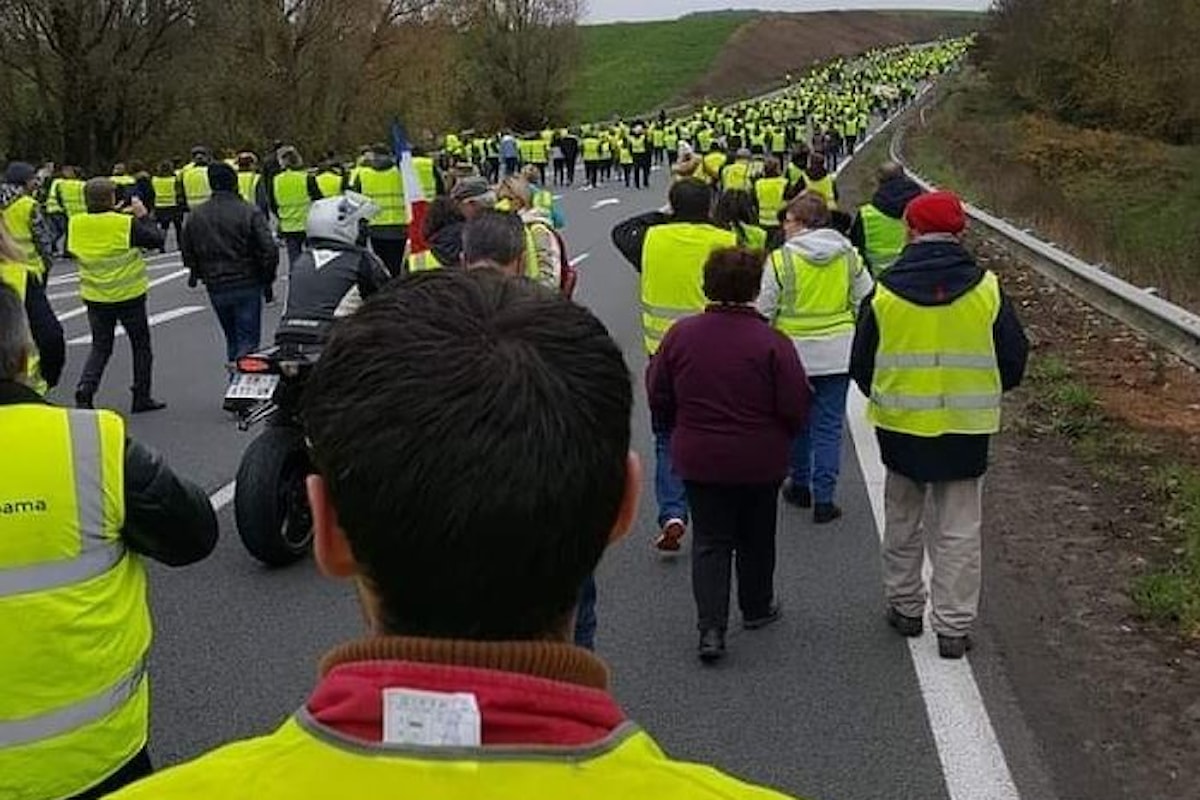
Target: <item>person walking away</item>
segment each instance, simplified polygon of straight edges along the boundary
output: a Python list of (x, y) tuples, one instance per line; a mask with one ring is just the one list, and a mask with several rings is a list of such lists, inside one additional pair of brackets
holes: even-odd
[(814, 193), (819, 195), (824, 199), (828, 209), (832, 210), (837, 208), (837, 200), (838, 194), (834, 178), (826, 168), (826, 159), (823, 154), (815, 152), (810, 155), (807, 167), (803, 176), (805, 191)]
[(149, 324), (146, 311), (148, 280), (146, 265), (141, 254), (141, 249), (161, 249), (164, 236), (140, 201), (134, 198), (127, 213), (116, 212), (116, 192), (112, 180), (94, 177), (85, 184), (88, 213), (69, 219), (69, 239), (72, 257), (79, 263), (80, 295), (85, 304), (92, 341), (90, 351), (78, 382), (75, 397), (77, 408), (90, 409), (113, 349), (116, 323), (120, 322), (129, 340), (133, 361), (132, 414), (164, 409), (166, 405), (152, 398), (151, 389), (153, 359)]
[(634, 170), (634, 184), (636, 189), (649, 188), (652, 156), (650, 141), (642, 125), (635, 125), (632, 130), (628, 139), (628, 144), (633, 158)]
[(226, 363), (230, 367), (240, 358), (255, 351), (260, 346), (262, 305), (274, 282), (279, 260), (279, 254), (266, 217), (257, 207), (245, 201), (238, 192), (238, 174), (224, 164), (209, 166), (209, 182), (212, 189), (210, 200), (190, 215), (181, 243), (182, 261), (189, 272), (188, 285), (193, 288), (200, 282), (204, 283), (226, 342)]
[(649, 370), (647, 395), (655, 427), (670, 430), (672, 462), (684, 481), (693, 524), (692, 583), (700, 630), (699, 657), (708, 664), (724, 656), (732, 566), (736, 554), (738, 599), (745, 629), (756, 630), (778, 620), (782, 613), (774, 594), (775, 544), (778, 489), (787, 472), (789, 445), (807, 419), (809, 390), (801, 362), (789, 340), (772, 328), (754, 307), (762, 272), (762, 251), (735, 248), (713, 251), (704, 267), (704, 293), (711, 303), (702, 314), (679, 321), (669, 330)]
[(886, 474), (884, 538), (882, 556), (888, 622), (903, 636), (920, 636), (927, 597), (921, 569), (926, 552), (931, 562), (932, 623), (942, 658), (960, 659), (972, 645), (970, 637), (977, 616), (981, 581), (982, 481), (987, 469), (989, 438), (1001, 428), (1001, 393), (1017, 387), (1023, 377), (1029, 346), (1014, 309), (1001, 290), (997, 275), (978, 266), (960, 240), (966, 223), (961, 201), (952, 193), (938, 192), (913, 198), (904, 213), (910, 240), (898, 261), (882, 273), (874, 293), (859, 315), (850, 368), (855, 382), (869, 398), (868, 414), (875, 427)]
[(773, 252), (764, 270), (758, 309), (776, 328), (792, 340), (807, 371), (813, 392), (811, 420), (793, 442), (789, 477), (783, 488), (783, 500), (802, 509), (813, 508), (813, 523), (826, 524), (839, 518), (842, 512), (835, 502), (841, 459), (842, 435), (849, 378), (850, 349), (854, 334), (856, 309), (873, 287), (872, 279), (852, 245), (841, 234), (827, 227), (831, 218), (823, 197), (807, 191), (788, 203), (782, 228), (787, 239), (783, 247)]
[(62, 327), (50, 304), (46, 291), (56, 234), (35, 200), (38, 177), (33, 165), (23, 162), (12, 162), (6, 168), (3, 183), (0, 187), (0, 218), (22, 256), (22, 262), (28, 274), (22, 295), (39, 360), (38, 368), (45, 390), (57, 386), (66, 362), (66, 346)]
[(922, 189), (905, 174), (902, 166), (893, 162), (885, 162), (879, 169), (877, 176), (878, 186), (870, 203), (861, 206), (851, 229), (849, 238), (859, 251), (868, 267), (876, 277), (895, 263), (907, 242), (907, 229), (903, 216), (909, 202), (922, 193)]
[(521, 274), (549, 288), (558, 289), (562, 282), (562, 266), (564, 259), (564, 246), (555, 231), (551, 216), (545, 209), (534, 205), (533, 192), (528, 182), (519, 177), (505, 178), (497, 192), (498, 199), (507, 201), (524, 226), (524, 262)]
[(51, 174), (48, 184), (43, 184), (43, 210), (54, 237), (51, 253), (52, 257), (59, 257), (62, 252), (59, 248), (59, 243), (65, 234), (66, 220), (66, 213), (62, 204), (60, 182), (66, 176), (67, 167), (55, 168)]
[(627, 189), (631, 187), (631, 180), (634, 170), (634, 157), (629, 140), (624, 137), (620, 137), (615, 140), (615, 146), (617, 149), (617, 159), (621, 167), (624, 180), (624, 185)]
[(773, 249), (783, 244), (783, 237), (780, 216), (786, 205), (784, 197), (787, 187), (787, 178), (783, 176), (781, 163), (775, 156), (765, 160), (763, 176), (754, 182), (754, 193), (758, 211), (758, 223), (767, 233), (767, 249)]
[(5, 449), (0, 483), (11, 502), (0, 519), (0, 637), (7, 651), (0, 663), (0, 715), (6, 731), (0, 742), (0, 796), (10, 800), (95, 800), (151, 772), (148, 746), (149, 699), (146, 667), (152, 633), (144, 557), (174, 567), (195, 563), (212, 552), (219, 530), (209, 499), (199, 487), (177, 477), (157, 454), (127, 437), (122, 417), (110, 412), (54, 408), (23, 382), (30, 338), (21, 301), (9, 286), (0, 284), (0, 437)]
[(749, 192), (752, 187), (750, 173), (752, 153), (748, 148), (742, 148), (736, 151), (736, 157), (734, 162), (723, 167), (720, 172), (720, 186), (723, 191), (738, 191)]
[(515, 174), (520, 165), (520, 152), (518, 142), (511, 132), (505, 132), (501, 137), (499, 143), (499, 155), (503, 164), (504, 176), (507, 176)]
[(397, 276), (403, 273), (408, 219), (402, 176), (394, 158), (386, 146), (379, 144), (373, 148), (370, 159), (359, 171), (357, 182), (351, 189), (369, 198), (379, 211), (370, 221), (370, 245), (386, 266), (390, 274)]
[(465, 220), (457, 204), (451, 197), (443, 196), (434, 199), (427, 208), (424, 221), (423, 235), (425, 240), (429, 245), (429, 250), (416, 256), (410, 254), (408, 268), (411, 273), (428, 269), (455, 267), (461, 265), (462, 243), (462, 233)]
[[(270, 793), (295, 800), (415, 793), (430, 797), (557, 798), (643, 797), (703, 800), (783, 800), (779, 793), (746, 784), (712, 769), (673, 760), (617, 706), (607, 687), (607, 668), (596, 657), (568, 644), (576, 597), (607, 547), (627, 534), (634, 518), (640, 466), (628, 449), (633, 394), (622, 352), (591, 312), (531, 283), (486, 271), (437, 270), (403, 279), (339, 325), (312, 376), (303, 409), (317, 473), (309, 478), (317, 561), (325, 575), (354, 582), (367, 617), (368, 638), (345, 644), (325, 657), (318, 684), (302, 709), (273, 733), (217, 750), (118, 792), (112, 800), (232, 797), (244, 789), (248, 775), (271, 776)], [(469, 437), (445, 437), (446, 430), (472, 431)], [(389, 724), (397, 714), (415, 724)]]
[(271, 213), (266, 181), (259, 169), (258, 158), (253, 152), (243, 151), (237, 155), (236, 163), (238, 187), (238, 193), (242, 200), (257, 207), (268, 220)]
[(182, 238), (183, 210), (182, 189), (173, 164), (169, 159), (159, 162), (155, 175), (150, 179), (154, 190), (155, 202), (153, 211), (155, 220), (163, 234), (164, 242), (161, 252), (166, 252), (167, 241), (172, 227), (174, 227), (177, 247)]
[(593, 134), (589, 134), (582, 139), (581, 148), (585, 169), (585, 176), (588, 186), (592, 189), (597, 188), (597, 183), (602, 162), (601, 139)]
[(549, 217), (555, 230), (560, 230), (565, 227), (565, 218), (561, 205), (550, 190), (537, 183), (537, 170), (531, 167), (526, 167), (521, 172), (521, 177), (528, 185), (532, 200), (532, 206), (544, 211)]
[(392, 279), (383, 261), (367, 248), (370, 219), (380, 211), (371, 199), (351, 191), (342, 195), (317, 201), (310, 211), (306, 228), (311, 245), (298, 259), (289, 277), (285, 309), (275, 334), (275, 344), (287, 347), (323, 347), (335, 321), (355, 312), (364, 300), (372, 296)]
[(757, 224), (759, 215), (752, 196), (748, 191), (730, 190), (721, 192), (713, 211), (713, 221), (717, 226), (734, 232), (738, 245), (749, 249), (766, 250), (767, 242), (767, 232)]
[(348, 179), (338, 162), (333, 158), (323, 161), (319, 166), (317, 172), (309, 175), (308, 182), (309, 197), (313, 201), (335, 196), (344, 192), (348, 187)]
[(714, 139), (710, 144), (707, 153), (703, 156), (702, 163), (703, 168), (702, 172), (706, 180), (710, 183), (719, 185), (720, 177), (727, 160), (726, 153), (722, 150), (719, 142)]
[(671, 168), (673, 181), (692, 179), (705, 180), (702, 159), (694, 153), (690, 144), (684, 140), (678, 143), (678, 161), (672, 159), (673, 163)]
[[(634, 217), (616, 226), (611, 235), (614, 244), (640, 275), (644, 348), (652, 364), (663, 338), (677, 320), (703, 311), (707, 304), (702, 287), (704, 265), (713, 251), (737, 245), (735, 235), (714, 225), (710, 216), (712, 194), (708, 184), (688, 178), (672, 184), (668, 196), (670, 213), (652, 212)], [(656, 463), (655, 486), (659, 532), (654, 544), (659, 551), (666, 553), (678, 552), (686, 532), (688, 511), (685, 487), (672, 466), (669, 430), (654, 428)]]
[(527, 144), (529, 155), (527, 165), (536, 168), (539, 176), (538, 183), (544, 185), (546, 181), (546, 169), (549, 164), (550, 150), (550, 145), (548, 141), (540, 136), (534, 136), (529, 139)]
[(183, 167), (179, 175), (182, 186), (186, 210), (193, 210), (207, 201), (211, 193), (211, 188), (207, 183), (207, 167), (213, 160), (207, 147), (197, 145), (191, 149), (192, 161)]
[(304, 248), (306, 219), (312, 202), (308, 184), (308, 175), (303, 166), (303, 159), (294, 147), (288, 146), (280, 149), (278, 156), (282, 169), (271, 178), (270, 205), (271, 209), (278, 219), (279, 229), (288, 255), (289, 271)]
[(571, 129), (560, 138), (560, 147), (562, 152), (565, 169), (566, 186), (573, 186), (576, 175), (576, 168), (580, 150), (580, 142), (577, 129)]

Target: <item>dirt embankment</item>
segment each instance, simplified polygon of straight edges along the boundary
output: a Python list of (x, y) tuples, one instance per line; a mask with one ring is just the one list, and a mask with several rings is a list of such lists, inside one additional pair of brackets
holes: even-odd
[(839, 56), (852, 56), (876, 47), (931, 40), (943, 35), (961, 35), (977, 29), (982, 22), (982, 15), (963, 13), (915, 12), (835, 11), (798, 14), (765, 14), (743, 25), (731, 36), (707, 74), (689, 90), (686, 99), (730, 99), (778, 85), (785, 73), (801, 74), (814, 63)]

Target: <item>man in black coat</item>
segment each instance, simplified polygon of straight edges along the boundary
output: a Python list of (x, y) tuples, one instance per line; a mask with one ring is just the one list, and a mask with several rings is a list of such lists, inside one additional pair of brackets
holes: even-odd
[(193, 288), (201, 281), (205, 284), (226, 340), (226, 362), (233, 362), (259, 347), (263, 298), (270, 300), (279, 259), (279, 253), (262, 209), (243, 200), (238, 191), (237, 173), (225, 163), (217, 163), (207, 169), (212, 192), (211, 199), (191, 212), (184, 227), (180, 245), (183, 262), (190, 272), (188, 283)]

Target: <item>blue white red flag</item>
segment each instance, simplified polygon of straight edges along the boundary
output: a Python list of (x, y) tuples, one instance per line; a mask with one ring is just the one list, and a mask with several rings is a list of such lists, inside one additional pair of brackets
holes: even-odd
[(394, 120), (391, 127), (391, 133), (393, 153), (401, 173), (406, 206), (408, 213), (408, 234), (410, 259), (416, 260), (416, 257), (428, 251), (429, 247), (422, 233), (428, 203), (431, 198), (425, 197), (424, 190), (414, 164), (411, 145), (399, 120)]

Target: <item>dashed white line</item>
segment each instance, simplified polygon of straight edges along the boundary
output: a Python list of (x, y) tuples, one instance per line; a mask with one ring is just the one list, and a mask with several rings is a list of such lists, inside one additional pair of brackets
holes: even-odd
[[(148, 264), (146, 272), (156, 272), (179, 267), (183, 264), (177, 253), (167, 254), (165, 261)], [(76, 283), (80, 280), (78, 272), (73, 272), (53, 277), (47, 282), (47, 286), (57, 286)], [(51, 299), (72, 296), (68, 294), (63, 295), (50, 295)]]
[(590, 253), (586, 252), (576, 256), (569, 261), (570, 266), (574, 267), (586, 260), (590, 257)]
[[(148, 316), (148, 325), (152, 327), (206, 310), (204, 306), (189, 305), (179, 307)], [(73, 346), (92, 344), (92, 337), (90, 333), (68, 340), (67, 344)], [(123, 328), (118, 326), (116, 333), (117, 338), (126, 335)]]
[(219, 513), (223, 508), (231, 503), (235, 497), (236, 481), (231, 481), (214, 492), (209, 498), (210, 503), (214, 511)]
[(620, 204), (621, 200), (618, 198), (607, 198), (598, 201), (591, 206), (591, 210), (596, 210), (607, 206)]
[[(167, 275), (151, 280), (148, 284), (149, 289), (176, 279), (189, 273), (188, 269), (181, 269)], [(82, 306), (56, 315), (59, 321), (63, 322), (85, 314), (87, 310), (86, 306)], [(73, 293), (67, 296), (76, 296), (77, 293)]]

